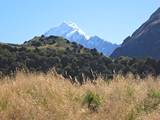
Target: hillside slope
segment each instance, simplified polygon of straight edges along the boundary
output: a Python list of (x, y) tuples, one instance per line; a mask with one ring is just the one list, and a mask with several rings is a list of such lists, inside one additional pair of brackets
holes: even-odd
[(131, 57), (142, 58), (151, 57), (156, 59), (160, 59), (160, 52), (159, 54), (160, 48), (160, 8), (155, 12), (154, 12), (148, 20), (138, 29), (133, 33), (133, 35), (126, 38), (121, 46), (122, 47), (117, 48), (112, 54), (111, 57), (127, 56)]
[(102, 74), (105, 76), (113, 73), (112, 72), (107, 66), (108, 66), (106, 61), (112, 61), (108, 58), (97, 52), (96, 49), (89, 49), (85, 48), (81, 45), (75, 44), (77, 43), (72, 43), (65, 39), (61, 37), (57, 37), (53, 36), (47, 37), (42, 36), (40, 37), (35, 37), (21, 45), (4, 44), (0, 44), (0, 71), (2, 74), (6, 74), (15, 73), (16, 69), (29, 69), (30, 72), (33, 71), (37, 72), (40, 71), (46, 72), (53, 68), (60, 74), (61, 74), (65, 77), (76, 79), (80, 80), (88, 78), (93, 79), (96, 77), (96, 74)]

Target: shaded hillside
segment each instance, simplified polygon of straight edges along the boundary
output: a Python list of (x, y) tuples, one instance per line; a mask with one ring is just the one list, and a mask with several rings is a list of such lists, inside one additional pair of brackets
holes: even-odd
[(160, 59), (160, 52), (159, 54), (160, 48), (160, 7), (156, 12), (152, 14), (152, 15), (147, 22), (144, 23), (140, 28), (135, 31), (131, 37), (130, 36), (125, 39), (121, 47), (117, 48), (112, 54), (111, 57), (127, 56), (131, 57), (142, 58), (151, 57), (156, 59)]
[(159, 75), (160, 71), (160, 62), (152, 59), (138, 60), (133, 58), (121, 57), (116, 59), (112, 59), (103, 55), (103, 54), (97, 52), (96, 49), (87, 49), (82, 46), (75, 43), (71, 43), (67, 40), (60, 37), (51, 36), (47, 37), (42, 36), (40, 37), (35, 37), (31, 40), (27, 41), (21, 45), (5, 44), (0, 44), (0, 72), (4, 75), (10, 75), (15, 73), (17, 69), (21, 69), (28, 70), (31, 72), (37, 72), (41, 71), (45, 73), (54, 68), (57, 73), (61, 74), (65, 77), (74, 80), (76, 79), (82, 82), (82, 80), (89, 78), (90, 79), (96, 79), (100, 75), (106, 78), (112, 78), (113, 74), (118, 74), (120, 73), (124, 75), (130, 72), (136, 75), (139, 74), (142, 78), (149, 74), (155, 75)]

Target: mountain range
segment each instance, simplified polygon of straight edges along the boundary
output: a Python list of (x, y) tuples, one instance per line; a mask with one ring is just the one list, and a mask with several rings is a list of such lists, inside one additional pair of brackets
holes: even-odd
[(75, 23), (71, 22), (68, 23), (64, 22), (58, 26), (51, 29), (44, 34), (44, 36), (48, 37), (53, 35), (54, 36), (58, 36), (63, 37), (67, 39), (72, 42), (75, 42), (84, 46), (84, 47), (92, 49), (95, 48), (100, 52), (107, 56), (111, 55), (112, 52), (118, 47), (120, 46), (116, 44), (112, 44), (112, 43), (105, 40), (97, 36), (90, 36), (88, 35), (79, 28)]
[(122, 44), (121, 47), (117, 48), (111, 55), (111, 57), (115, 57), (126, 56), (138, 58), (143, 58), (150, 57), (156, 59), (160, 59), (160, 8), (154, 12), (148, 20), (133, 33), (132, 36), (127, 37)]

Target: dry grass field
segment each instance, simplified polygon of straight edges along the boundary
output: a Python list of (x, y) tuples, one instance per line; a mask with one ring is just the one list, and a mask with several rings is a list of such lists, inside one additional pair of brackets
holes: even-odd
[(22, 72), (18, 72), (15, 78), (4, 78), (0, 80), (0, 120), (160, 120), (160, 78), (147, 77), (146, 79), (136, 79), (131, 75), (126, 76), (128, 77), (115, 76), (113, 80), (107, 82), (100, 78), (98, 78), (96, 82), (93, 83), (87, 82), (83, 85), (73, 84), (67, 80), (60, 76), (54, 73), (50, 72), (47, 74), (38, 73), (28, 74)]

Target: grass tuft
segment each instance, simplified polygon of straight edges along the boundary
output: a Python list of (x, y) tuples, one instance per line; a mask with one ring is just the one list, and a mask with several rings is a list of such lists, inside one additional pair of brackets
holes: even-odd
[(96, 112), (98, 111), (98, 109), (100, 106), (102, 102), (102, 100), (100, 96), (95, 92), (91, 91), (87, 91), (87, 92), (84, 97), (83, 104), (87, 104), (88, 107), (91, 111)]

